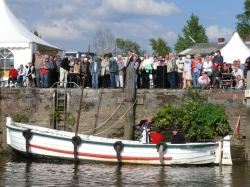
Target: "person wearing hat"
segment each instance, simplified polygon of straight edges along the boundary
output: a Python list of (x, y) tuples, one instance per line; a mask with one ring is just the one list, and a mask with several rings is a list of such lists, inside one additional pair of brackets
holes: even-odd
[(149, 143), (151, 142), (149, 134), (151, 132), (151, 128), (152, 118), (147, 118), (146, 122), (141, 125), (140, 130), (142, 134), (141, 138), (141, 142), (144, 143)]
[(173, 139), (171, 143), (172, 144), (185, 144), (186, 143), (185, 138), (182, 134), (178, 132), (177, 128), (174, 128), (173, 131), (173, 136), (174, 134)]
[(152, 144), (156, 144), (160, 142), (164, 141), (164, 139), (163, 134), (162, 134), (160, 129), (158, 127), (156, 131), (157, 132), (150, 132), (148, 133), (152, 140), (151, 144), (152, 142)]

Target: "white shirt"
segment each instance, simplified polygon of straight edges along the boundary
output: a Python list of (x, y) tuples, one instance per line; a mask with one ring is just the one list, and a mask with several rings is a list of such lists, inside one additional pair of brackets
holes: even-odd
[(203, 64), (203, 69), (205, 72), (209, 72), (207, 71), (212, 72), (212, 62), (211, 61), (207, 62), (205, 61)]
[(232, 73), (234, 77), (235, 75), (236, 79), (239, 74), (241, 77), (242, 80), (244, 78), (243, 71), (242, 69), (238, 69), (236, 73), (236, 70), (233, 70)]
[(159, 67), (159, 61), (153, 61), (152, 66), (155, 71), (157, 68), (158, 65)]

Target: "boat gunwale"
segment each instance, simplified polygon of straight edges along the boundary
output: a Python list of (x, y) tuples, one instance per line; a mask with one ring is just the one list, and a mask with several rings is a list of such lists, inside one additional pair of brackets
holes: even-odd
[[(177, 144), (172, 144), (166, 143), (169, 149), (170, 148), (190, 149), (193, 148), (199, 148), (201, 149), (206, 147), (219, 145), (220, 142), (213, 142), (197, 143), (193, 142), (195, 143)], [(34, 129), (31, 128), (32, 133), (38, 136), (47, 137), (63, 140), (70, 141), (72, 141), (72, 137), (62, 137), (61, 135), (57, 134), (53, 134), (49, 132), (37, 130), (33, 128)], [(155, 148), (156, 144), (142, 144), (138, 143), (138, 144), (124, 142), (127, 141), (132, 141), (133, 143), (133, 140), (127, 140), (117, 139), (117, 141), (122, 141), (125, 147), (132, 147)], [(99, 140), (86, 140), (82, 139), (82, 143), (105, 145), (114, 146), (112, 145), (116, 142), (106, 142)], [(25, 129), (28, 129), (28, 127), (24, 127), (16, 125), (10, 124), (6, 124), (7, 128), (14, 131), (18, 131), (22, 132), (24, 128)], [(109, 138), (106, 138), (98, 136), (93, 136), (94, 137), (107, 139)], [(93, 135), (87, 135), (79, 134), (80, 138), (82, 136), (80, 135), (87, 136), (91, 136)], [(70, 133), (70, 132), (59, 130), (57, 131), (60, 132), (65, 132)], [(46, 127), (42, 127), (40, 128), (44, 128)], [(29, 124), (24, 124), (27, 125)], [(33, 125), (28, 125), (31, 126)], [(39, 127), (41, 126), (36, 126)]]

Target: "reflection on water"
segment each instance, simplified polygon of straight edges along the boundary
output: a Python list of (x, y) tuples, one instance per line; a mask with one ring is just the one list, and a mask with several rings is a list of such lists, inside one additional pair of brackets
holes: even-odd
[(250, 166), (242, 162), (234, 164), (234, 166), (198, 166), (190, 166), (186, 167), (182, 166), (167, 166), (163, 167), (159, 166), (148, 166), (126, 165), (120, 166), (116, 165), (100, 164), (89, 163), (76, 165), (70, 162), (40, 161), (31, 161), (24, 159), (13, 158), (10, 156), (0, 156), (0, 186), (80, 186), (110, 186), (121, 187), (140, 186), (169, 186), (173, 187), (186, 186), (198, 186), (209, 187), (214, 186), (218, 187), (225, 186), (231, 187), (232, 186), (250, 186)]

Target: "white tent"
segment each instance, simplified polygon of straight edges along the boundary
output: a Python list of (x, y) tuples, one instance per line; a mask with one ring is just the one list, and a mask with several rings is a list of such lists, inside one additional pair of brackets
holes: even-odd
[(250, 49), (245, 45), (237, 32), (235, 32), (231, 39), (221, 50), (221, 55), (223, 56), (224, 60), (224, 62), (231, 63), (233, 63), (234, 60), (240, 59), (242, 64), (243, 63), (244, 63), (246, 58), (250, 56)]
[(64, 51), (46, 42), (40, 38), (35, 35), (24, 26), (15, 16), (11, 11), (6, 4), (4, 0), (0, 0), (0, 21), (1, 25), (0, 40), (0, 79), (6, 79), (6, 72), (10, 67), (10, 65), (14, 65), (14, 67), (18, 67), (21, 64), (25, 64), (32, 60), (32, 55), (38, 50), (49, 52), (52, 52), (48, 54), (54, 54), (59, 53), (63, 56)]

